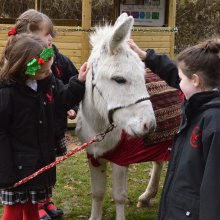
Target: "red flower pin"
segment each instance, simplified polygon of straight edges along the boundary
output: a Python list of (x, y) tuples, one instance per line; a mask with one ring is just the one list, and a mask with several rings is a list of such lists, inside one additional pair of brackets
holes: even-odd
[(15, 27), (12, 27), (10, 31), (8, 32), (8, 36), (15, 35), (17, 34), (17, 31)]
[(42, 65), (43, 64), (46, 62), (41, 58), (36, 58), (38, 62), (38, 64)]

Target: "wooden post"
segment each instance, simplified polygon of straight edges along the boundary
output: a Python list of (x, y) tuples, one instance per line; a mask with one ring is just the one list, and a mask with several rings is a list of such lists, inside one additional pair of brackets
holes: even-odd
[(39, 11), (41, 11), (41, 0), (35, 0), (35, 9)]
[(82, 61), (80, 62), (84, 63), (88, 58), (90, 53), (89, 42), (89, 31), (91, 27), (91, 6), (92, 0), (82, 0), (82, 29), (84, 30), (82, 34), (82, 57), (81, 55)]
[[(176, 25), (176, 0), (169, 0), (169, 14), (168, 25), (170, 28), (174, 28)], [(170, 42), (171, 44), (171, 48), (170, 55), (173, 59), (174, 55), (174, 51), (175, 39), (175, 32), (172, 32), (171, 35), (171, 39), (170, 37), (171, 42)]]
[(116, 19), (119, 15), (119, 11), (120, 7), (119, 9), (120, 5), (120, 2), (118, 0), (114, 0), (114, 17), (115, 21)]

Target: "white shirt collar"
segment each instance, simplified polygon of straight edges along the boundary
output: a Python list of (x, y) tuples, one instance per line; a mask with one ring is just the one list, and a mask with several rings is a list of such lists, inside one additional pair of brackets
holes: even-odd
[(28, 79), (26, 82), (26, 85), (35, 91), (37, 91), (37, 81), (36, 80), (32, 80)]

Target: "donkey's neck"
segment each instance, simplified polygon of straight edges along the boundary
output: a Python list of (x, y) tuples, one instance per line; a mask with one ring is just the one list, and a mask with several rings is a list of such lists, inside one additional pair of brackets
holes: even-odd
[[(83, 137), (81, 137), (81, 139), (85, 139), (89, 136), (91, 137), (105, 131), (106, 129), (110, 124), (106, 119), (101, 116), (97, 110), (94, 105), (93, 99), (91, 97), (91, 90), (90, 92), (88, 88), (85, 94), (84, 99), (81, 104), (82, 105), (80, 110), (81, 124), (81, 130), (80, 132)], [(97, 143), (91, 145), (88, 149), (88, 153), (93, 155), (94, 157), (98, 157), (109, 151), (115, 147), (119, 141), (121, 136), (121, 129), (117, 127), (113, 130), (113, 131), (109, 132), (101, 142), (95, 142)]]

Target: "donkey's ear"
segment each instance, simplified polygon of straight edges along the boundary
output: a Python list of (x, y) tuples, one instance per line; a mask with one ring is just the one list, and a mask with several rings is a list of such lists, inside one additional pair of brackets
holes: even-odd
[(134, 18), (131, 16), (126, 16), (128, 17), (124, 17), (123, 21), (121, 20), (118, 21), (118, 18), (117, 20), (117, 24), (114, 25), (114, 30), (111, 36), (110, 37), (109, 44), (109, 48), (112, 54), (114, 51), (119, 45), (125, 39), (130, 37), (131, 29), (133, 25), (134, 21)]
[(117, 19), (115, 22), (114, 26), (117, 27), (115, 26), (119, 25), (124, 22), (127, 17), (128, 19), (128, 17), (127, 13), (122, 13)]

